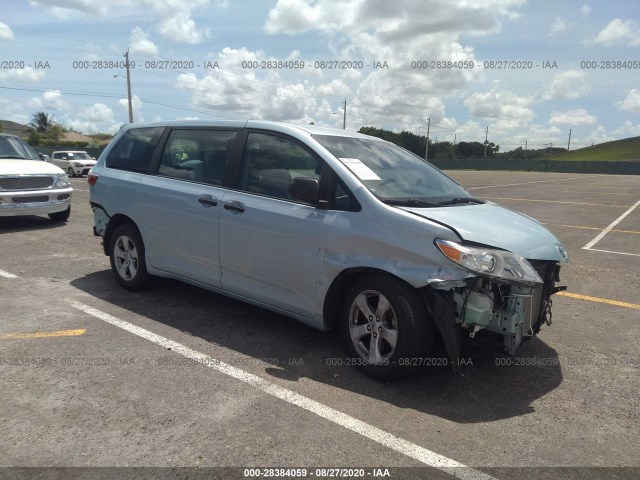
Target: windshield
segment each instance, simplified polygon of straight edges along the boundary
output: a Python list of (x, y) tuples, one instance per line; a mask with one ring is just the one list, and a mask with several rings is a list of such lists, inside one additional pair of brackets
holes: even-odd
[(4, 158), (7, 159), (18, 159), (41, 160), (35, 151), (27, 144), (18, 137), (8, 136), (0, 136), (0, 159)]
[(71, 152), (69, 153), (69, 157), (70, 159), (79, 160), (91, 160), (93, 159), (88, 153), (84, 152)]
[[(336, 136), (314, 135), (315, 139), (352, 171), (371, 192), (386, 203), (420, 207), (429, 207), (444, 203), (450, 204), (465, 203), (464, 199), (471, 198), (463, 188), (450, 178), (423, 159), (404, 149), (393, 144), (378, 140)], [(473, 199), (475, 203), (481, 202)]]

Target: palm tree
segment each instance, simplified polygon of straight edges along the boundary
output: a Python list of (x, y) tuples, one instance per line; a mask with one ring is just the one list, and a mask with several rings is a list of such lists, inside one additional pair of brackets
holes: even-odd
[(53, 115), (49, 115), (45, 112), (38, 112), (32, 115), (32, 121), (27, 125), (40, 133), (45, 133), (49, 128), (55, 124), (53, 120)]

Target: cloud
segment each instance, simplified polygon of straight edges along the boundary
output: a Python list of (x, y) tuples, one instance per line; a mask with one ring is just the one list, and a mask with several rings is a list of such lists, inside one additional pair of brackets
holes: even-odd
[(469, 109), (472, 116), (496, 120), (511, 120), (512, 127), (521, 126), (530, 121), (535, 117), (534, 113), (529, 107), (533, 102), (533, 96), (520, 96), (509, 91), (503, 91), (497, 82), (491, 91), (482, 93), (478, 92), (474, 93), (465, 99), (464, 103)]
[(1, 21), (0, 22), (0, 41), (9, 41), (15, 39), (14, 34), (11, 28), (5, 23)]
[(585, 45), (599, 45), (607, 47), (622, 46), (640, 46), (640, 25), (635, 21), (630, 19), (626, 20), (615, 18), (602, 30), (598, 34), (595, 38), (584, 40)]
[(345, 84), (343, 80), (339, 78), (333, 80), (329, 83), (318, 86), (317, 92), (321, 94), (335, 96), (347, 96), (352, 94), (351, 88)]
[(314, 89), (305, 83), (290, 83), (281, 78), (280, 73), (274, 70), (266, 71), (240, 68), (243, 62), (250, 61), (274, 60), (260, 51), (250, 51), (245, 48), (235, 49), (227, 47), (217, 54), (217, 59), (224, 67), (219, 71), (211, 71), (200, 77), (194, 73), (185, 73), (178, 75), (176, 83), (177, 88), (189, 93), (191, 97), (191, 107), (210, 111), (211, 113), (234, 118), (248, 118), (278, 120), (296, 123), (307, 123), (315, 118), (317, 107)]
[(585, 17), (589, 15), (591, 13), (592, 9), (587, 3), (580, 8), (580, 12), (583, 17)]
[(554, 75), (547, 91), (543, 96), (544, 100), (555, 99), (574, 99), (579, 98), (586, 94), (591, 88), (585, 79), (586, 73), (576, 70), (567, 70), (567, 71)]
[(102, 103), (96, 103), (87, 108), (78, 109), (76, 115), (67, 114), (62, 121), (63, 125), (67, 128), (87, 134), (100, 133), (115, 133), (119, 129), (121, 124), (115, 122), (113, 109)]
[(611, 141), (616, 140), (616, 138), (607, 134), (606, 130), (604, 126), (600, 125), (589, 135), (580, 143), (587, 144), (597, 144)]
[(612, 132), (613, 134), (618, 135), (622, 137), (627, 137), (640, 136), (640, 124), (634, 125), (630, 120), (626, 120), (623, 124)]
[(501, 17), (512, 19), (517, 17), (516, 9), (524, 4), (524, 0), (489, 0), (471, 5), (467, 0), (403, 0), (402, 5), (384, 0), (326, 0), (322, 2), (311, 0), (278, 0), (277, 5), (270, 10), (264, 27), (266, 32), (272, 34), (295, 34), (313, 30), (320, 30), (328, 32), (346, 32), (352, 36), (367, 31), (374, 31), (385, 40), (408, 38), (446, 32), (459, 32), (483, 34), (499, 30)]
[(27, 67), (23, 69), (16, 69), (0, 70), (0, 84), (6, 84), (14, 86), (26, 83), (36, 83), (46, 76), (44, 70), (36, 70), (30, 67)]
[(51, 110), (66, 110), (72, 108), (69, 103), (62, 99), (62, 93), (58, 90), (48, 90), (42, 94), (42, 97), (32, 98), (28, 103), (30, 107), (38, 109)]
[(565, 21), (561, 18), (560, 17), (556, 17), (554, 22), (550, 29), (549, 33), (549, 37), (552, 37), (558, 34), (563, 32), (567, 30), (567, 25)]
[[(65, 19), (73, 19), (80, 13), (89, 16), (104, 16), (108, 11), (108, 2), (97, 0), (28, 0), (31, 5), (46, 9), (49, 13), (58, 18)], [(121, 3), (117, 1), (112, 3)]]
[(621, 109), (634, 112), (640, 112), (640, 89), (633, 89), (628, 92), (626, 99), (616, 103), (615, 105)]
[(195, 21), (191, 18), (187, 12), (178, 12), (172, 16), (165, 18), (160, 24), (157, 29), (160, 34), (165, 37), (180, 43), (193, 44), (201, 43), (204, 39), (209, 38), (210, 34), (209, 29), (200, 29), (196, 28)]
[(567, 125), (571, 126), (590, 125), (594, 124), (598, 118), (588, 113), (585, 109), (575, 109), (563, 112), (559, 111), (551, 111), (549, 123), (553, 125)]
[(502, 23), (518, 18), (518, 9), (526, 3), (522, 0), (490, 0), (472, 3), (467, 0), (402, 0), (400, 4), (383, 0), (279, 0), (269, 12), (264, 27), (265, 33), (292, 35), (307, 32), (317, 32), (326, 38), (335, 60), (362, 61), (369, 65), (376, 61), (387, 61), (391, 67), (387, 70), (373, 70), (368, 68), (355, 72), (324, 72), (330, 85), (338, 75), (348, 86), (352, 75), (359, 74), (357, 89), (348, 109), (347, 126), (376, 125), (395, 130), (404, 129), (413, 131), (430, 116), (434, 126), (445, 117), (444, 99), (457, 95), (475, 81), (484, 78), (481, 69), (446, 68), (438, 69), (419, 69), (411, 67), (412, 61), (426, 60), (457, 61), (477, 61), (473, 49), (461, 43), (461, 36), (486, 35), (499, 31)]
[(132, 31), (130, 38), (130, 50), (133, 52), (140, 52), (146, 54), (154, 55), (158, 55), (159, 51), (157, 46), (150, 40), (149, 35), (144, 32), (140, 27), (136, 26)]

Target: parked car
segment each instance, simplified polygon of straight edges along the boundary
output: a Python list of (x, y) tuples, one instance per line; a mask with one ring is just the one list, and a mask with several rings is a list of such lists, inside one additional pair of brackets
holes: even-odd
[(86, 175), (92, 167), (96, 164), (96, 160), (85, 151), (54, 151), (52, 154), (52, 162), (59, 167), (66, 171), (69, 177), (73, 177)]
[(41, 160), (48, 162), (51, 162), (51, 158), (49, 155), (38, 152), (38, 156), (39, 156)]
[(47, 214), (51, 220), (63, 222), (69, 218), (72, 190), (66, 173), (58, 167), (42, 160), (32, 148), (16, 135), (0, 134), (0, 216), (14, 216)]
[(442, 336), (452, 367), (457, 370), (461, 335), (485, 330), (504, 337), (504, 348), (512, 355), (550, 319), (551, 295), (563, 287), (558, 287), (560, 264), (569, 261), (563, 244), (538, 222), (527, 216), (470, 196), (462, 186), (421, 158), (393, 144), (374, 137), (341, 130), (258, 121), (184, 122), (126, 126), (119, 132), (99, 158), (88, 178), (95, 234), (102, 236), (104, 253), (109, 256), (115, 278), (125, 289), (140, 290), (147, 287), (151, 276), (170, 277), (270, 309), (320, 329), (338, 328), (353, 363), (375, 378), (392, 379), (411, 374), (433, 354), (434, 342)]

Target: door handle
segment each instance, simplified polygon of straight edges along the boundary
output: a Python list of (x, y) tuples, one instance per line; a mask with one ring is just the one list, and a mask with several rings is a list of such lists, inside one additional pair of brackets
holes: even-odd
[(240, 202), (236, 201), (229, 201), (231, 202), (226, 202), (224, 205), (224, 209), (235, 212), (242, 213), (246, 210), (245, 209), (244, 205)]
[(211, 196), (212, 195), (202, 195), (198, 198), (198, 202), (202, 204), (204, 206), (208, 208), (212, 206), (217, 206), (217, 202), (218, 203), (216, 198)]

